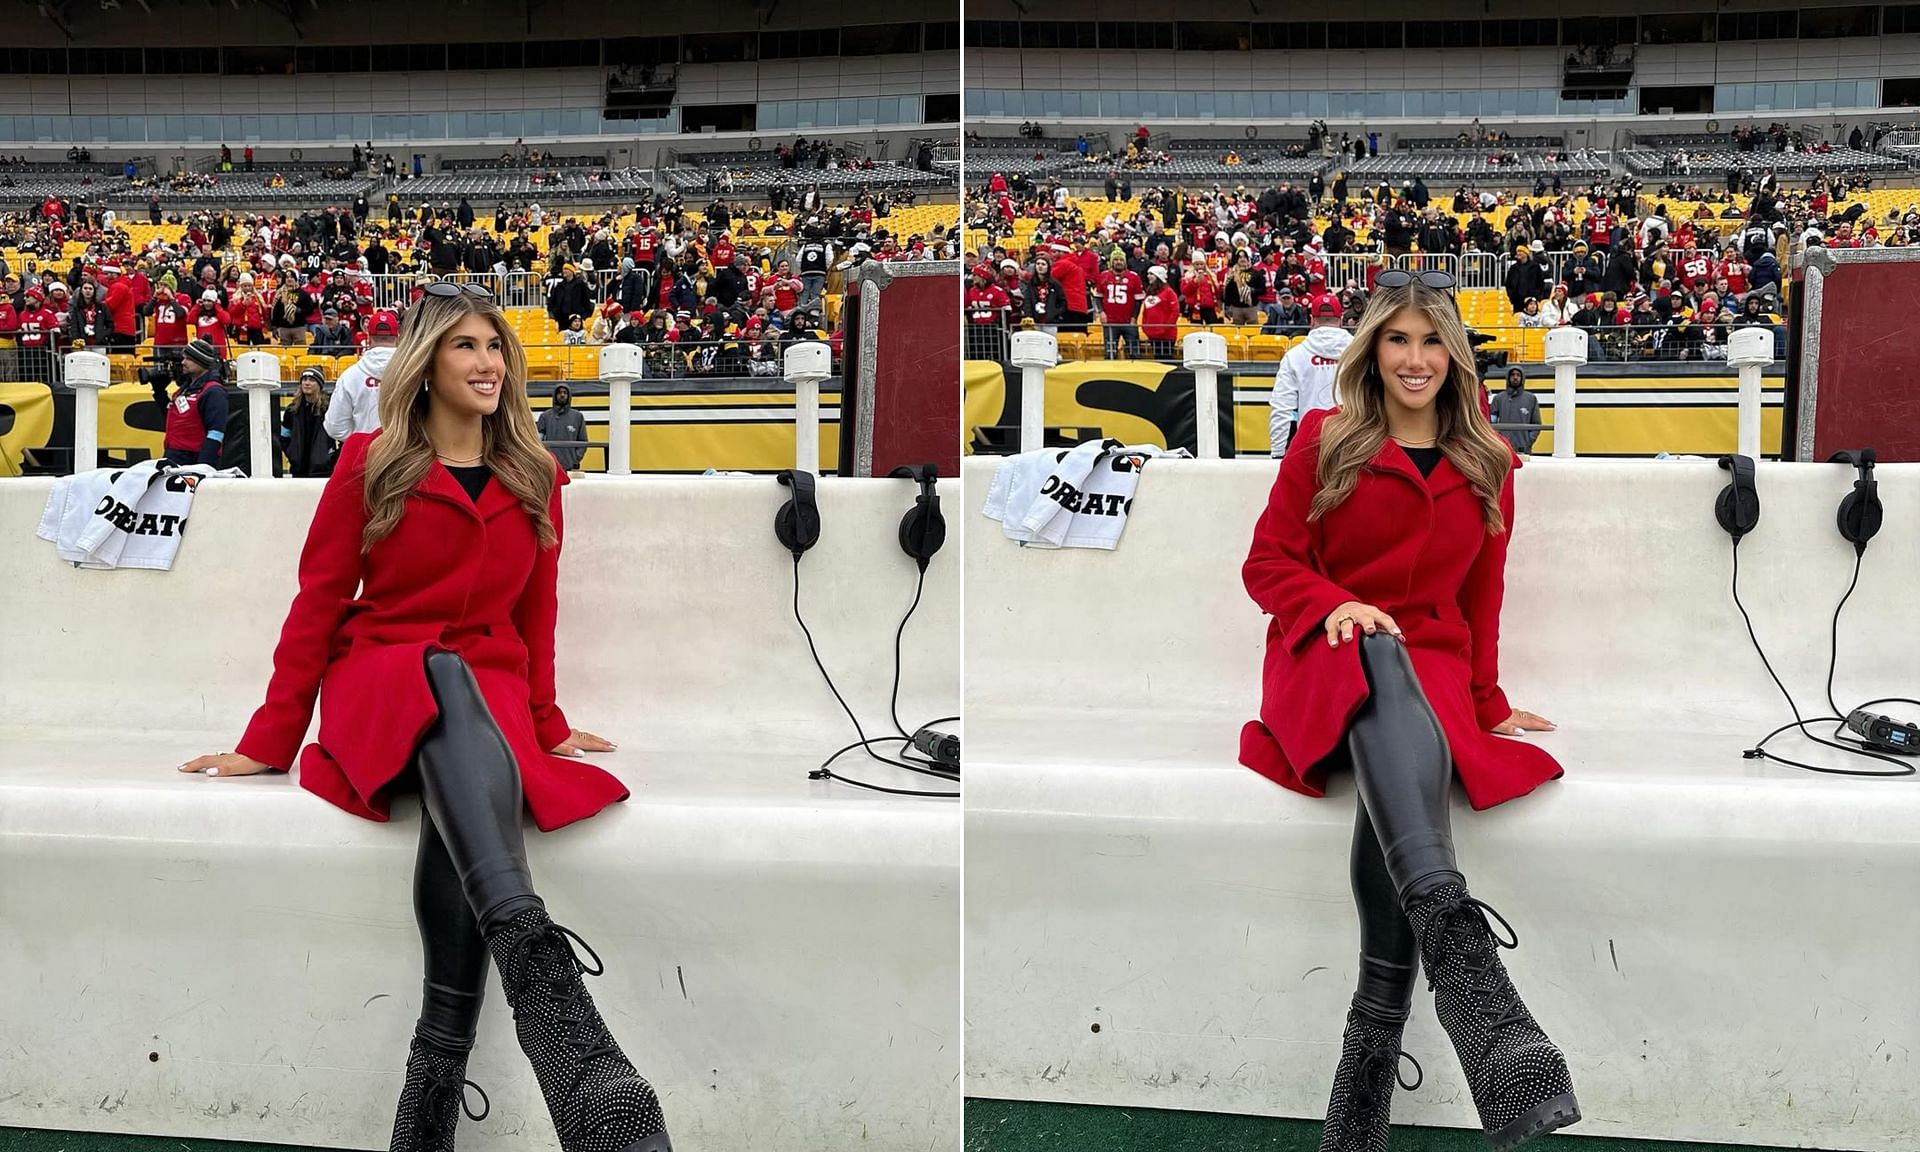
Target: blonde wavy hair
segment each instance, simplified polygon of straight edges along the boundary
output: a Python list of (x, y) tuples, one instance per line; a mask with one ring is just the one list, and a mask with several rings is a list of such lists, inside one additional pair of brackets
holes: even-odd
[(1318, 490), (1308, 510), (1311, 521), (1343, 503), (1355, 490), (1360, 469), (1373, 459), (1388, 439), (1384, 385), (1374, 347), (1390, 321), (1404, 310), (1417, 310), (1431, 323), (1449, 357), (1448, 378), (1434, 401), (1439, 420), (1437, 445), (1481, 500), (1485, 529), (1495, 536), (1506, 531), (1499, 498), (1512, 464), (1512, 447), (1496, 433), (1480, 406), (1480, 386), (1466, 329), (1452, 296), (1416, 281), (1401, 287), (1379, 289), (1368, 302), (1353, 339), (1336, 368), (1335, 393), (1339, 409), (1323, 422), (1318, 448)]
[(483, 463), (491, 468), (494, 479), (513, 495), (534, 523), (540, 548), (553, 547), (557, 539), (548, 508), (554, 482), (554, 459), (539, 438), (526, 393), (527, 354), (497, 303), (465, 293), (450, 297), (424, 295), (407, 310), (394, 352), (380, 383), (379, 414), (383, 431), (369, 447), (364, 476), (364, 497), (368, 517), (363, 535), (363, 553), (394, 530), (403, 514), (406, 499), (429, 473), (436, 455), (423, 426), (431, 398), (426, 384), (442, 340), (469, 314), (487, 319), (501, 339), (504, 364), (496, 411), (483, 419)]

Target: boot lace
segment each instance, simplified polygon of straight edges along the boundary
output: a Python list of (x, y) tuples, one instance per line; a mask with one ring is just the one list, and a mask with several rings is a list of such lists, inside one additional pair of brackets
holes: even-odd
[[(1424, 1082), (1424, 1070), (1415, 1058), (1394, 1045), (1368, 1046), (1357, 1067), (1355, 1094), (1355, 1117), (1368, 1114), (1390, 1098), (1392, 1082), (1397, 1081), (1402, 1090), (1415, 1091)], [(1411, 1084), (1406, 1081), (1398, 1065), (1401, 1059), (1412, 1065), (1416, 1078)]]
[[(1529, 1024), (1525, 1009), (1499, 963), (1497, 948), (1517, 949), (1517, 933), (1498, 911), (1475, 898), (1462, 896), (1443, 905), (1430, 920), (1422, 937), (1422, 951), (1433, 951), (1436, 936), (1441, 954), (1457, 960), (1473, 998), (1470, 1009), (1486, 1023), (1487, 1033), (1486, 1048), (1490, 1048), (1497, 1033), (1506, 1027)], [(1435, 970), (1442, 965), (1427, 963), (1429, 990), (1437, 989)], [(1489, 918), (1505, 929), (1505, 938), (1495, 931)]]
[[(576, 1055), (575, 1087), (595, 1059), (610, 1058), (624, 1061), (624, 1057), (604, 1028), (599, 1026), (589, 997), (580, 976), (604, 974), (604, 964), (589, 944), (570, 929), (549, 921), (524, 933), (514, 943), (509, 955), (509, 969), (519, 974), (518, 989), (535, 987), (544, 1000), (553, 1006), (556, 1020), (567, 1027), (566, 1042)], [(580, 960), (575, 943), (594, 960), (591, 967)]]
[[(453, 1126), (442, 1122), (442, 1114), (451, 1114), (457, 1123), (457, 1115), (449, 1107), (450, 1097), (457, 1101), (459, 1110), (464, 1112), (471, 1121), (478, 1122), (490, 1115), (490, 1100), (482, 1089), (454, 1069), (428, 1070), (428, 1085), (424, 1095), (420, 1114), (422, 1132), (432, 1140), (442, 1135)], [(465, 1091), (468, 1087), (480, 1095), (483, 1109), (476, 1115), (467, 1103)]]

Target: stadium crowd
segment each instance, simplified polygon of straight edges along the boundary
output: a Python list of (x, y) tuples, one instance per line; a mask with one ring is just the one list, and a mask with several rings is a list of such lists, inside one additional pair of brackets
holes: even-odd
[(1104, 354), (1173, 358), (1180, 325), (1256, 325), (1265, 334), (1298, 335), (1329, 313), (1354, 326), (1377, 273), (1394, 258), (1458, 271), (1460, 288), (1503, 291), (1499, 327), (1526, 328), (1572, 324), (1589, 330), (1595, 359), (1722, 359), (1733, 328), (1760, 323), (1780, 331), (1782, 258), (1804, 246), (1872, 247), (1920, 244), (1920, 203), (1874, 218), (1855, 192), (1871, 187), (1867, 178), (1817, 175), (1803, 187), (1787, 188), (1770, 168), (1743, 176), (1736, 191), (1669, 184), (1650, 197), (1632, 176), (1621, 176), (1574, 194), (1537, 183), (1532, 198), (1465, 185), (1438, 196), (1419, 179), (1354, 188), (1342, 172), (1268, 186), (1150, 187), (1138, 192), (1124, 176), (1108, 176), (1105, 201), (1077, 202), (1062, 182), (996, 172), (977, 173), (966, 198), (968, 355), (978, 359), (1002, 356), (1006, 331), (1028, 325), (1056, 332), (1088, 333), (1097, 320)]
[(365, 345), (376, 312), (402, 313), (432, 277), (486, 278), (509, 307), (540, 308), (552, 322), (550, 344), (619, 340), (643, 344), (714, 344), (705, 369), (723, 375), (731, 366), (724, 345), (739, 345), (740, 374), (786, 341), (828, 329), (825, 300), (864, 261), (951, 258), (956, 237), (939, 224), (925, 235), (892, 231), (887, 202), (867, 195), (799, 217), (716, 198), (698, 211), (670, 192), (646, 197), (629, 210), (584, 218), (549, 214), (537, 204), (496, 209), (488, 227), (467, 200), (396, 210), (393, 198), (385, 221), (372, 217), (366, 199), (285, 216), (208, 210), (162, 223), (156, 202), (139, 244), (113, 210), (52, 198), (1, 218), (0, 269), (0, 379), (54, 379), (53, 352), (89, 348), (126, 353), (149, 341), (161, 358), (175, 357), (191, 339), (205, 339), (224, 356), (235, 345), (299, 346), (316, 355), (346, 355)]

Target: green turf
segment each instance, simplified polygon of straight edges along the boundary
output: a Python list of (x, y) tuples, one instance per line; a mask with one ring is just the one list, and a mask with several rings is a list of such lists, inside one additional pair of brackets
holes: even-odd
[[(964, 1152), (1317, 1152), (1320, 1125), (1310, 1121), (1162, 1110), (970, 1099), (966, 1104)], [(0, 1152), (318, 1152), (293, 1145), (0, 1127)], [(1529, 1146), (1571, 1152), (1789, 1152), (1771, 1147), (1628, 1140), (1562, 1135)], [(1391, 1152), (1485, 1152), (1487, 1145), (1481, 1133), (1465, 1130), (1396, 1127)], [(727, 1152), (719, 1149), (690, 1149), (686, 1152)]]
[[(966, 1101), (964, 1152), (1317, 1152), (1321, 1125), (1312, 1121), (1164, 1110), (974, 1099)], [(1571, 1152), (1788, 1152), (1759, 1146), (1664, 1142), (1557, 1135), (1527, 1146)], [(1450, 1129), (1395, 1127), (1391, 1144), (1392, 1152), (1487, 1152), (1488, 1144), (1481, 1132)]]
[(0, 1152), (312, 1152), (302, 1146), (191, 1138), (115, 1134), (0, 1127)]

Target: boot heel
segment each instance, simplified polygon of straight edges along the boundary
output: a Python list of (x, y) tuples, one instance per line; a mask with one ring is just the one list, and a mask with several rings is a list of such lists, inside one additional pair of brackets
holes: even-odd
[(1539, 1104), (1499, 1131), (1488, 1136), (1494, 1152), (1504, 1152), (1532, 1139), (1577, 1123), (1582, 1118), (1573, 1094), (1562, 1094)]

